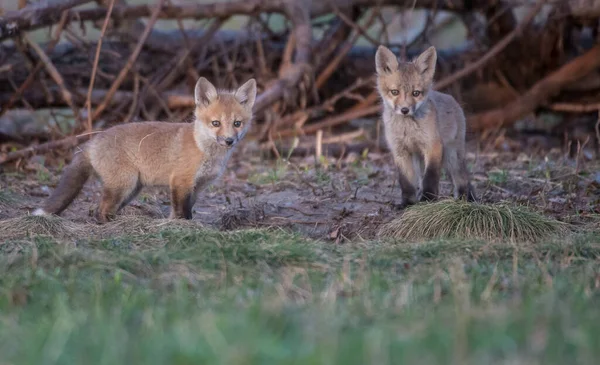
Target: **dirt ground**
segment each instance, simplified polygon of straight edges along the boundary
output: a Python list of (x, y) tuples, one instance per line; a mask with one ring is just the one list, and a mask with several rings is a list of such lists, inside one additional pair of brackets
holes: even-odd
[[(224, 175), (212, 186), (200, 194), (194, 208), (194, 221), (223, 230), (250, 227), (278, 226), (297, 230), (310, 237), (342, 242), (346, 239), (372, 239), (380, 225), (402, 213), (392, 208), (392, 203), (398, 202), (400, 193), (390, 155), (385, 152), (350, 153), (341, 158), (323, 158), (317, 167), (314, 156), (292, 157), (288, 160), (263, 158), (255, 144), (245, 143), (234, 154)], [(488, 203), (505, 201), (528, 205), (536, 210), (574, 224), (589, 224), (597, 221), (600, 210), (600, 165), (594, 155), (585, 154), (568, 158), (560, 148), (536, 153), (524, 151), (478, 151), (478, 146), (473, 140), (469, 145), (468, 160), (477, 194), (481, 202)], [(41, 204), (58, 182), (61, 166), (71, 158), (70, 153), (57, 156), (38, 156), (11, 167), (6, 167), (0, 176), (0, 187), (8, 203), (0, 204), (0, 219), (26, 215)], [(142, 215), (157, 218), (168, 218), (170, 201), (167, 189), (151, 189), (147, 188), (128, 206), (121, 211), (120, 215)], [(94, 223), (92, 213), (100, 197), (100, 183), (91, 178), (80, 195), (62, 216), (76, 222)], [(447, 177), (443, 175), (441, 189), (442, 196), (450, 196), (452, 187)]]

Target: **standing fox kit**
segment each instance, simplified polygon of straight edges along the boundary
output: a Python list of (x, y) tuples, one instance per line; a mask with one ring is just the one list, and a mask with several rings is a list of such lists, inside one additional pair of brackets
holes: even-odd
[(99, 176), (103, 186), (102, 197), (98, 212), (98, 221), (105, 222), (136, 197), (143, 186), (170, 186), (172, 208), (170, 218), (192, 219), (192, 208), (199, 192), (222, 174), (234, 147), (244, 137), (250, 126), (257, 89), (255, 80), (251, 79), (234, 91), (217, 91), (209, 81), (201, 77), (195, 87), (195, 119), (193, 123), (143, 122), (119, 125), (102, 132), (85, 145), (65, 170), (57, 187), (42, 207), (35, 211), (33, 215), (60, 214), (76, 197), (91, 174)]
[(465, 158), (465, 137), (466, 123), (462, 109), (452, 96), (432, 90), (437, 56), (435, 48), (431, 47), (425, 51), (412, 62), (399, 62), (396, 56), (386, 47), (379, 46), (376, 55), (377, 89), (383, 101), (383, 119), (387, 143), (393, 154), (394, 160), (399, 170), (399, 182), (402, 192), (402, 200), (398, 207), (402, 208), (421, 200), (433, 200), (438, 196), (440, 176), (442, 167), (446, 169), (452, 179), (455, 198), (466, 197), (468, 201), (473, 201), (477, 198), (471, 184)]

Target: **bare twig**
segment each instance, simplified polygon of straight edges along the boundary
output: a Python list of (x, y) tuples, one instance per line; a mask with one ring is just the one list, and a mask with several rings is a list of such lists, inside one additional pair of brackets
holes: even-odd
[(547, 106), (551, 110), (560, 112), (581, 113), (587, 113), (596, 111), (600, 110), (600, 103), (581, 104), (571, 103), (554, 103)]
[[(374, 45), (378, 46), (380, 43), (379, 41), (372, 38), (367, 32), (370, 27), (372, 23), (372, 20), (367, 21), (366, 25), (363, 27), (358, 24), (348, 17), (341, 11), (333, 0), (326, 0), (330, 4), (334, 14), (338, 16), (340, 19), (354, 30), (356, 34), (356, 38), (362, 36)], [(372, 15), (375, 19), (377, 16), (377, 12), (374, 10)], [(380, 1), (374, 1), (378, 8)]]
[(40, 46), (36, 42), (32, 42), (27, 36), (22, 37), (32, 49), (33, 49), (40, 59), (46, 70), (51, 77), (56, 83), (60, 90), (62, 97), (67, 104), (73, 111), (75, 118), (79, 118), (79, 111), (75, 104), (74, 104), (72, 95), (66, 86), (63, 78), (54, 65), (51, 60)]
[(323, 136), (323, 132), (320, 128), (316, 133), (315, 146), (315, 157), (318, 164), (321, 158), (322, 154)]
[(23, 94), (26, 89), (32, 84), (36, 77), (38, 72), (42, 69), (43, 65), (40, 61), (35, 67), (29, 74), (25, 81), (19, 86), (11, 96), (9, 100), (2, 106), (2, 110), (0, 112), (0, 116), (4, 114), (7, 110), (11, 108), (15, 103)]
[(87, 93), (86, 105), (87, 109), (87, 131), (91, 132), (93, 128), (92, 122), (91, 101), (91, 96), (94, 85), (96, 73), (97, 73), (99, 58), (103, 40), (108, 26), (115, 2), (115, 0), (111, 0), (108, 9), (101, 31), (96, 50), (92, 71), (91, 77)]
[[(26, 79), (11, 97), (9, 101), (0, 109), (0, 116), (4, 114), (7, 110), (11, 108), (17, 100), (21, 97), (23, 93), (33, 82), (38, 73), (44, 65), (40, 60), (36, 65), (34, 69), (31, 71)], [(61, 20), (58, 25), (53, 38), (48, 45), (45, 53), (51, 53), (60, 40), (60, 37), (65, 27), (66, 23), (66, 16), (67, 12), (64, 10), (61, 16)]]
[[(356, 110), (350, 110), (341, 114), (327, 118), (319, 122), (310, 124), (304, 128), (301, 132), (307, 134), (315, 133), (317, 130), (335, 126), (346, 122), (354, 119), (376, 114), (380, 111), (380, 105), (375, 105), (364, 108)], [(286, 137), (291, 136), (297, 133), (297, 130), (288, 130), (290, 129), (279, 132), (280, 137)]]
[(365, 134), (365, 130), (361, 128), (357, 129), (357, 130), (326, 138), (323, 139), (322, 143), (325, 144), (333, 144), (346, 143), (357, 138), (362, 136)]
[(598, 111), (598, 117), (597, 121), (595, 125), (595, 130), (597, 142), (597, 147), (600, 154), (600, 108)]
[(14, 152), (9, 153), (4, 156), (0, 156), (0, 165), (19, 159), (28, 157), (35, 154), (42, 153), (61, 148), (71, 148), (76, 146), (80, 144), (89, 138), (91, 134), (87, 133), (82, 135), (72, 136), (59, 140), (45, 143), (38, 145), (31, 146)]
[[(343, 59), (348, 53), (352, 48), (360, 36), (362, 34), (358, 31), (355, 31), (351, 37), (337, 53), (336, 51), (336, 56), (332, 60), (319, 75), (315, 83), (317, 89), (320, 89), (330, 77), (339, 66), (339, 65)], [(369, 28), (377, 17), (377, 13), (373, 11), (367, 21), (365, 27)], [(355, 23), (348, 20), (353, 24)]]
[(112, 97), (126, 77), (138, 56), (145, 42), (158, 18), (165, 0), (158, 0), (155, 8), (146, 26), (146, 28), (140, 38), (134, 50), (128, 59), (126, 64), (119, 74), (109, 90), (104, 100), (95, 110), (92, 116), (92, 119), (96, 119), (104, 110), (108, 105)]

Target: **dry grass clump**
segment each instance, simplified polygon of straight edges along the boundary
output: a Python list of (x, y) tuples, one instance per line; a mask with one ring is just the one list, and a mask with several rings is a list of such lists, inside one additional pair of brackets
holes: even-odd
[(513, 206), (506, 204), (488, 204), (471, 203), (447, 199), (438, 202), (414, 205), (406, 209), (402, 216), (382, 226), (379, 232), (379, 236), (414, 241), (442, 238), (455, 239), (479, 239), (490, 241), (535, 242), (551, 236), (566, 232), (566, 224), (544, 216), (530, 210), (523, 206)]
[(5, 190), (0, 190), (0, 210), (3, 210), (15, 205), (18, 201), (16, 197), (11, 191), (4, 189)]
[(248, 207), (240, 208), (230, 208), (221, 215), (220, 224), (220, 229), (224, 231), (239, 229), (245, 227), (257, 227), (261, 221), (265, 219), (265, 204), (253, 204)]
[(7, 219), (0, 221), (0, 240), (21, 238), (39, 235), (46, 235), (61, 239), (71, 239), (86, 236), (86, 229), (81, 225), (54, 215), (49, 216), (25, 216)]
[(186, 229), (195, 228), (199, 229), (203, 227), (200, 223), (188, 220), (180, 219), (159, 219), (146, 216), (136, 215), (119, 215), (114, 220), (102, 225), (98, 227), (98, 232), (101, 237), (113, 237), (125, 235), (154, 233), (169, 228), (179, 228)]

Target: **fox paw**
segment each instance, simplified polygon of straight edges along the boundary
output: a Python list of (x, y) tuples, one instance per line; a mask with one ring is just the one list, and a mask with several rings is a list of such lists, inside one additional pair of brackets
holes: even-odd
[(402, 199), (400, 203), (393, 204), (393, 208), (396, 210), (403, 210), (407, 208), (409, 206), (415, 204), (415, 201), (407, 199)]
[(466, 186), (462, 186), (457, 189), (457, 193), (455, 194), (455, 198), (458, 199), (466, 200), (468, 202), (477, 202), (478, 200), (477, 196), (472, 186), (468, 185)]

